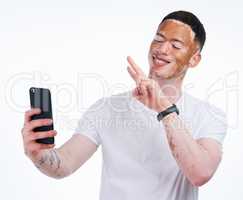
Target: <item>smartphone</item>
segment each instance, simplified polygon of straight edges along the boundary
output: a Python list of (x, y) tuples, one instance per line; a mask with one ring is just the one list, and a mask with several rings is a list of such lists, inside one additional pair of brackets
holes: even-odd
[[(31, 108), (39, 108), (41, 109), (41, 113), (36, 115), (31, 116), (31, 120), (42, 119), (46, 119), (48, 118), (53, 120), (52, 111), (51, 95), (50, 90), (45, 88), (41, 88), (31, 87), (29, 90)], [(36, 141), (37, 143), (50, 144), (54, 144), (54, 137), (49, 137), (47, 138), (37, 139)], [(33, 130), (34, 132), (45, 131), (53, 130), (54, 128), (53, 122), (51, 125), (46, 126), (38, 127)]]

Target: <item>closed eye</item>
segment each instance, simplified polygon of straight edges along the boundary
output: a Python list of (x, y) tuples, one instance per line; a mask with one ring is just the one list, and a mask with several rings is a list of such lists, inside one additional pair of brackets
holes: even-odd
[(175, 45), (171, 45), (173, 46), (173, 48), (177, 49), (181, 49), (181, 47)]
[(165, 37), (164, 39), (163, 37), (159, 35), (155, 35), (154, 40), (154, 41), (159, 42), (164, 42), (165, 41)]
[(173, 42), (172, 44), (173, 48), (178, 49), (182, 49), (183, 47), (183, 45), (179, 42)]

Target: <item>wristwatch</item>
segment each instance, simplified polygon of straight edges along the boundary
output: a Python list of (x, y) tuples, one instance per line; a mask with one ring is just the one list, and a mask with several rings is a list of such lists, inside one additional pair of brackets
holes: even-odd
[(179, 115), (179, 111), (176, 105), (175, 104), (171, 104), (173, 105), (171, 106), (165, 110), (159, 113), (158, 112), (157, 119), (158, 121), (162, 120), (164, 117), (171, 113), (176, 112), (177, 114), (178, 115)]

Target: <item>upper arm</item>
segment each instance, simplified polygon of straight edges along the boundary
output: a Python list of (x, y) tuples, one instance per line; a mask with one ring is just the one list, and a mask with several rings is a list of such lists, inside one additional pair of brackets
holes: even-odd
[(88, 160), (94, 153), (97, 149), (97, 145), (93, 142), (87, 137), (81, 134), (74, 134), (72, 137), (59, 148), (57, 149), (64, 157), (66, 167), (68, 167), (70, 172), (72, 173), (73, 172), (76, 170)]
[(219, 142), (214, 139), (208, 138), (201, 138), (197, 140), (197, 143), (207, 152), (209, 165), (210, 170), (212, 173), (213, 174), (216, 170), (222, 158), (222, 146)]

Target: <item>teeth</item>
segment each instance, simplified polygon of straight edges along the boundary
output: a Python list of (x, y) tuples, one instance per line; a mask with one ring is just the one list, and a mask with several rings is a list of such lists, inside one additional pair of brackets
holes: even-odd
[(167, 64), (169, 63), (162, 60), (156, 59), (155, 58), (155, 63), (159, 65), (162, 65)]
[(165, 61), (167, 60), (160, 59), (154, 56), (152, 56), (154, 61), (156, 65), (165, 65), (169, 63), (170, 62)]
[(170, 62), (164, 59), (160, 58), (159, 58), (155, 56), (153, 56), (153, 59), (159, 60), (164, 62), (168, 63)]

